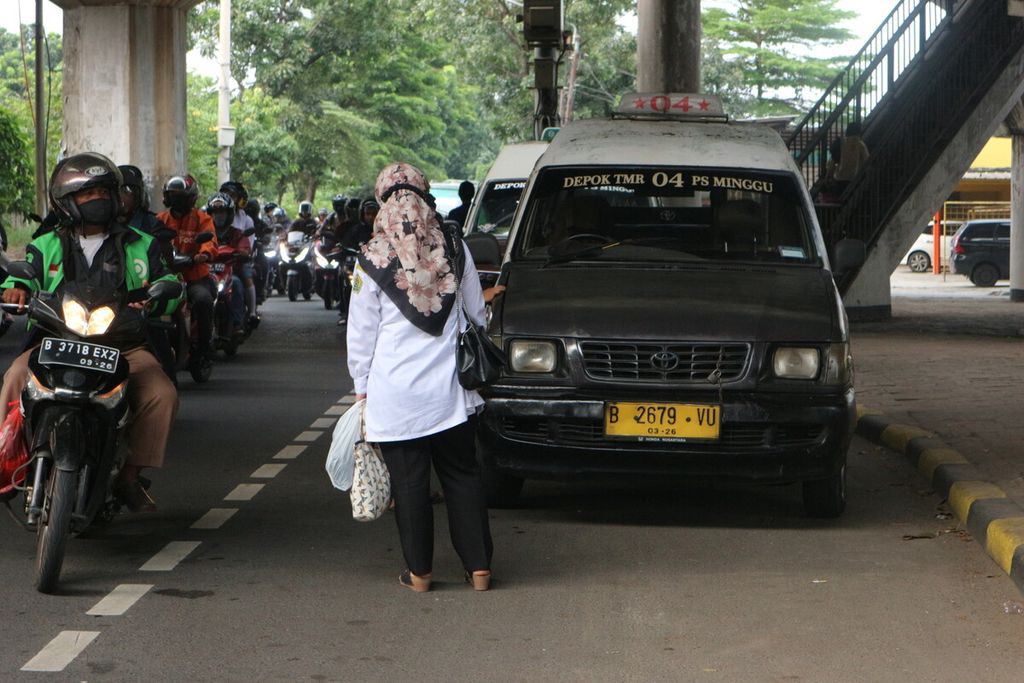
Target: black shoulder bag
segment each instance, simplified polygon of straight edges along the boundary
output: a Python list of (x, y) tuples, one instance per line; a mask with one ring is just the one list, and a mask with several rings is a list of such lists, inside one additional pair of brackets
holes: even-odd
[(493, 343), (482, 326), (477, 326), (465, 309), (462, 293), (461, 282), (465, 256), (461, 248), (461, 241), (455, 236), (450, 235), (448, 230), (443, 230), (449, 246), (451, 250), (456, 282), (456, 301), (453, 309), (459, 317), (459, 329), (457, 343), (457, 370), (459, 382), (465, 389), (474, 390), (489, 385), (498, 379), (505, 362), (505, 353)]

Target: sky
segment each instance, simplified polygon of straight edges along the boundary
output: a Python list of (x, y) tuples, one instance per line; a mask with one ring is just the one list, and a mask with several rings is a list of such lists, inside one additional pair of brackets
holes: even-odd
[[(897, 3), (897, 0), (838, 0), (837, 7), (857, 13), (859, 17), (844, 24), (858, 37), (848, 43), (834, 48), (836, 54), (855, 54)], [(22, 24), (34, 22), (35, 0), (0, 0), (5, 5), (5, 12), (0, 12), (0, 27), (10, 31), (17, 31), (19, 20), (18, 9), (20, 8)], [(43, 1), (44, 16), (43, 21), (48, 32), (62, 33), (62, 10), (48, 0)], [(190, 70), (195, 70), (206, 75), (217, 76), (217, 67), (211, 60), (204, 63), (199, 55), (190, 52), (188, 57)], [(703, 7), (730, 7), (736, 0), (703, 0)], [(625, 25), (629, 26), (631, 22), (625, 21)], [(6, 10), (10, 5), (10, 12)]]

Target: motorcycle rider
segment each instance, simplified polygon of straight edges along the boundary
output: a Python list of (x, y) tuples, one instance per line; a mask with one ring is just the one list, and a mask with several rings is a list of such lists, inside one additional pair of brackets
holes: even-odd
[[(363, 201), (359, 212), (361, 220), (348, 229), (340, 244), (341, 248), (357, 251), (372, 237), (373, 229), (373, 224), (380, 207), (375, 199), (371, 198)], [(351, 293), (347, 273), (343, 279), (342, 298), (339, 307), (339, 316), (338, 325), (345, 325), (347, 321), (347, 313), (349, 298)]]
[(321, 227), (321, 231), (328, 231), (333, 232), (336, 240), (341, 240), (349, 224), (345, 209), (348, 199), (345, 195), (337, 194), (332, 199), (332, 206), (334, 210), (328, 217), (326, 223)]
[[(249, 246), (248, 253), (252, 254), (256, 241), (254, 220), (244, 211), (248, 203), (248, 193), (242, 184), (237, 181), (228, 181), (222, 184), (220, 191), (228, 195), (234, 201), (234, 216), (233, 226), (243, 232), (250, 229), (254, 230), (246, 239)], [(257, 316), (257, 308), (256, 291), (253, 273), (253, 265), (250, 260), (240, 264), (239, 275), (244, 285), (245, 307), (249, 314), (249, 327), (255, 327)]]
[[(34, 279), (10, 278), (3, 284), (3, 302), (24, 307), (31, 292), (45, 291), (60, 294), (66, 281), (106, 287), (116, 286), (123, 296), (160, 281), (177, 281), (161, 258), (159, 245), (152, 237), (117, 220), (122, 211), (121, 192), (124, 181), (118, 168), (108, 158), (92, 152), (70, 156), (56, 165), (49, 183), (49, 204), (60, 220), (59, 227), (29, 243), (25, 259), (37, 269)], [(141, 469), (162, 467), (167, 439), (178, 408), (177, 392), (153, 354), (146, 347), (145, 325), (139, 325), (137, 333), (128, 332), (120, 347), (129, 364), (129, 398), (133, 419), (127, 435), (128, 457), (113, 487), (114, 494), (133, 512), (155, 512), (156, 505), (138, 479)], [(5, 417), (9, 403), (18, 400), (27, 382), (30, 350), (17, 357), (6, 372), (0, 394), (0, 421)], [(37, 346), (42, 336), (37, 327), (30, 335), (29, 346)], [(141, 311), (147, 302), (128, 303), (130, 308)]]
[(318, 228), (322, 228), (326, 222), (329, 214), (328, 210), (324, 207), (318, 210), (317, 218)]
[(118, 168), (121, 172), (124, 182), (122, 197), (122, 201), (127, 224), (135, 229), (150, 235), (155, 235), (157, 231), (165, 226), (149, 208), (149, 193), (142, 172), (136, 165), (119, 165)]
[[(248, 238), (235, 224), (236, 211), (233, 199), (228, 193), (218, 192), (210, 197), (206, 206), (206, 211), (212, 219), (216, 230), (218, 244), (222, 246), (228, 246), (248, 256), (251, 252), (251, 246)], [(230, 306), (235, 334), (241, 336), (245, 312), (245, 305), (242, 286), (242, 280), (238, 275), (232, 274), (232, 293)]]
[(301, 231), (305, 233), (309, 236), (313, 236), (317, 232), (318, 225), (316, 221), (313, 217), (313, 204), (308, 201), (304, 201), (299, 204), (299, 216), (291, 224), (289, 231)]
[[(170, 178), (163, 187), (163, 203), (169, 209), (157, 215), (176, 235), (172, 242), (177, 253), (194, 257), (194, 264), (182, 272), (192, 313), (197, 322), (198, 338), (192, 356), (212, 359), (210, 344), (213, 330), (213, 311), (216, 294), (215, 284), (209, 273), (209, 261), (217, 255), (218, 247), (215, 228), (211, 217), (195, 208), (196, 201), (199, 195), (199, 184), (190, 174)], [(201, 245), (195, 243), (196, 236), (204, 232), (214, 233), (213, 239)]]

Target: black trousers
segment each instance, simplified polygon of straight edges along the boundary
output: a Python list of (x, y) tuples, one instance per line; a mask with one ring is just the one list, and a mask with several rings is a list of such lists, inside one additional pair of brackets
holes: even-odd
[(433, 510), (430, 498), (430, 471), (432, 462), (439, 478), (446, 502), (452, 543), (466, 571), (489, 570), (493, 549), (486, 502), (475, 454), (475, 417), (471, 417), (467, 422), (434, 435), (405, 441), (379, 443), (390, 474), (396, 517), (403, 553), (408, 569), (419, 576), (432, 572), (434, 536)]
[(207, 353), (209, 349), (213, 331), (213, 319), (214, 303), (216, 296), (216, 286), (212, 278), (204, 278), (188, 284), (187, 295), (191, 308), (191, 314), (197, 320), (198, 336), (197, 345), (200, 352)]

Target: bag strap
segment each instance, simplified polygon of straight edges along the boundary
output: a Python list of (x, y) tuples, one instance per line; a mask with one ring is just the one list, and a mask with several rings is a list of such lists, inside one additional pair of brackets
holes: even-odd
[(457, 239), (453, 232), (442, 227), (442, 231), (446, 244), (452, 257), (453, 268), (456, 284), (456, 299), (454, 307), (459, 317), (459, 324), (458, 329), (460, 333), (470, 326), (470, 318), (465, 308), (461, 284), (465, 256), (461, 247), (461, 239)]

